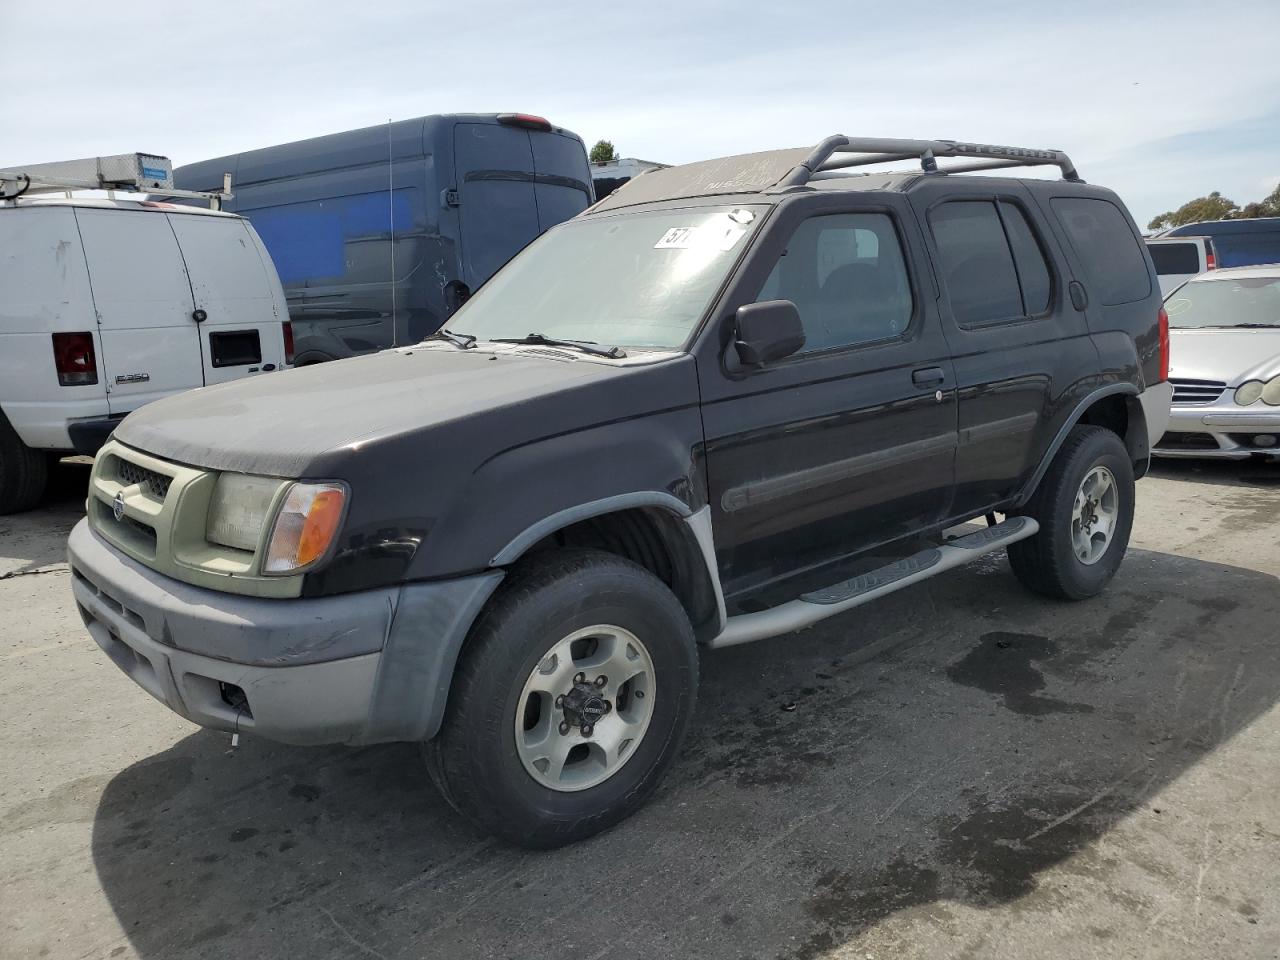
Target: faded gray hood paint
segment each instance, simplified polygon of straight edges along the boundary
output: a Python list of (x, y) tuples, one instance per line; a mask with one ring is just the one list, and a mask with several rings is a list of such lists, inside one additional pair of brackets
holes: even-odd
[(312, 470), (327, 453), (357, 450), (382, 439), (425, 430), (626, 373), (619, 368), (597, 363), (435, 348), (384, 352), (200, 388), (154, 402), (129, 415), (114, 432), (117, 440), (150, 454), (198, 467), (288, 477), (317, 476)]
[(1170, 357), (1170, 377), (1176, 379), (1196, 379), (1222, 381), (1233, 387), (1252, 379), (1266, 380), (1280, 373), (1280, 329), (1175, 329), (1171, 330)]

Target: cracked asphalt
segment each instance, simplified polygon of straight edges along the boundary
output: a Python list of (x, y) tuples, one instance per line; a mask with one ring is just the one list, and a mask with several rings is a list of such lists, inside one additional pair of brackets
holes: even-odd
[(45, 507), (0, 523), (0, 958), (568, 958), (877, 958), (1076, 957), (1277, 958), (1280, 942), (1280, 466), (1173, 462), (1142, 482), (1131, 554), (1104, 598), (1080, 604), (1052, 603), (1022, 592), (999, 554), (795, 635), (704, 655), (699, 713), (681, 761), (647, 809), (612, 832), (566, 850), (532, 854), (477, 835), (433, 793), (414, 747), (298, 749), (245, 738), (240, 748), (173, 715), (123, 677), (86, 635), (72, 604), (62, 545), (80, 511), (87, 468), (64, 464)]

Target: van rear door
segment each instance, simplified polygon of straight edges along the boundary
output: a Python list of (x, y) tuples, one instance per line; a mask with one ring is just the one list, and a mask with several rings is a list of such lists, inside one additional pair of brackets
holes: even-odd
[(75, 212), (90, 277), (101, 348), (100, 364), (107, 391), (108, 411), (113, 415), (123, 414), (169, 393), (200, 386), (203, 382), (199, 334), (193, 318), (194, 303), (182, 255), (167, 216), (150, 210), (95, 209), (80, 207)]
[(246, 220), (195, 214), (168, 214), (180, 245), (190, 282), (195, 316), (199, 316), (204, 383), (209, 385), (238, 378), (261, 370), (266, 364), (278, 370), (285, 363), (281, 322), (284, 318), (277, 315), (270, 275)]
[(591, 176), (583, 144), (576, 138), (553, 132), (531, 131), (530, 138), (533, 151), (535, 174), (535, 189), (540, 231), (544, 232), (552, 227), (581, 213), (592, 201), (590, 190)]
[(528, 131), (522, 128), (492, 123), (458, 122), (454, 128), (455, 183), (458, 191), (459, 219), (462, 248), (462, 279), (473, 291), (540, 233), (535, 186), (536, 169)]

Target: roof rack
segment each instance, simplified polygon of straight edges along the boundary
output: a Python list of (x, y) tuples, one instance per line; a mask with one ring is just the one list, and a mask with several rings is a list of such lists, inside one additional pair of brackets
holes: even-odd
[[(777, 185), (781, 187), (803, 185), (818, 174), (873, 164), (918, 158), (925, 173), (955, 173), (1027, 166), (1055, 165), (1061, 169), (1064, 180), (1078, 181), (1079, 177), (1069, 157), (1059, 150), (990, 145), (946, 140), (931, 140), (852, 138), (835, 134), (825, 139), (813, 149), (806, 159), (792, 169)], [(939, 167), (937, 157), (970, 157), (968, 162)]]
[(22, 196), (90, 190), (118, 191), (176, 198), (206, 200), (212, 210), (221, 210), (223, 201), (231, 197), (231, 174), (225, 173), (222, 192), (199, 192), (174, 189), (171, 162), (167, 157), (142, 153), (119, 155), (98, 157), (31, 165), (18, 169), (0, 169), (0, 201), (12, 201)]

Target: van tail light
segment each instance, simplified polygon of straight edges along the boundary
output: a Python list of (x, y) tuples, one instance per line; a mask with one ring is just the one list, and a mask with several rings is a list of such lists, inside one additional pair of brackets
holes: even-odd
[(1159, 311), (1159, 339), (1160, 361), (1158, 382), (1163, 382), (1169, 380), (1170, 364), (1170, 344), (1169, 321), (1168, 315), (1163, 305)]
[(98, 382), (93, 335), (89, 332), (74, 332), (70, 333), (52, 333), (52, 342), (55, 364), (60, 385), (65, 386), (90, 385)]
[(1216, 257), (1214, 249), (1211, 243), (1206, 243), (1205, 251), (1206, 263), (1206, 271), (1216, 269)]
[(290, 321), (283, 321), (282, 326), (285, 354), (285, 361), (286, 365), (292, 365), (294, 361), (295, 350), (292, 326)]
[(502, 124), (547, 132), (552, 131), (552, 126), (548, 120), (539, 116), (521, 113), (504, 113), (497, 116), (498, 122)]

